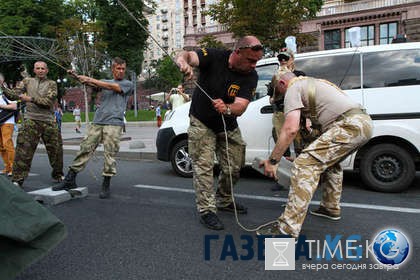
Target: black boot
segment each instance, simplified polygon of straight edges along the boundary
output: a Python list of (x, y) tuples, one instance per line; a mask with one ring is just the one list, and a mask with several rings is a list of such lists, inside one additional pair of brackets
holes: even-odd
[(104, 176), (103, 178), (102, 189), (99, 195), (99, 198), (104, 199), (106, 199), (110, 197), (110, 182), (111, 176)]
[(77, 173), (71, 169), (69, 169), (69, 171), (62, 182), (60, 184), (53, 187), (52, 188), (53, 191), (56, 191), (73, 189), (78, 187), (76, 184), (76, 179)]

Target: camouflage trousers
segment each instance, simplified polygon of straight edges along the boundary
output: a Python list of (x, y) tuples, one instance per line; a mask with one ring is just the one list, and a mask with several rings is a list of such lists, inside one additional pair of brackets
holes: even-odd
[(280, 227), (283, 232), (291, 235), (297, 237), (300, 231), (308, 210), (309, 204), (321, 178), (322, 196), (321, 206), (323, 206), (331, 212), (335, 214), (340, 214), (340, 202), (342, 191), (343, 172), (340, 163), (347, 156), (367, 142), (371, 136), (372, 130), (372, 122), (369, 116), (365, 114), (356, 114), (341, 118), (337, 121), (324, 133), (307, 147), (302, 152), (295, 160), (291, 172), (291, 185), (285, 210), (279, 218)]
[[(192, 160), (193, 176), (193, 184), (196, 195), (196, 205), (199, 212), (202, 213), (210, 211), (216, 213), (217, 209), (216, 202), (221, 207), (229, 205), (232, 201), (231, 194), (231, 189), (230, 172), (232, 175), (232, 186), (238, 181), (240, 174), (240, 169), (243, 167), (245, 158), (245, 143), (242, 138), (239, 128), (227, 132), (228, 150), (226, 146), (226, 136), (224, 132), (216, 134), (193, 116), (190, 116), (190, 126), (188, 130), (188, 142), (189, 154)], [(220, 169), (217, 192), (214, 189), (214, 182), (213, 171), (215, 159), (216, 154)], [(230, 168), (229, 170), (228, 156), (230, 163)]]
[(80, 145), (80, 150), (77, 154), (70, 168), (77, 173), (83, 170), (88, 162), (92, 156), (98, 145), (103, 141), (104, 149), (104, 165), (103, 169), (102, 176), (114, 176), (116, 173), (116, 164), (115, 155), (119, 152), (120, 139), (122, 128), (121, 126), (109, 125), (102, 125), (90, 124), (87, 134), (83, 140)]
[(51, 122), (25, 119), (19, 130), (16, 143), (15, 159), (13, 165), (13, 172), (12, 181), (19, 182), (23, 182), (26, 177), (27, 177), (30, 170), (33, 157), (40, 139), (42, 139), (46, 149), (51, 167), (53, 168), (51, 175), (52, 178), (56, 179), (63, 176), (63, 146), (61, 134), (56, 123), (52, 121)]

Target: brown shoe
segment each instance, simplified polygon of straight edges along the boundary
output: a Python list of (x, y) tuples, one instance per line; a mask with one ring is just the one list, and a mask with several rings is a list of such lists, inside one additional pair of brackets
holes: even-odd
[(332, 220), (339, 220), (341, 219), (341, 215), (339, 214), (335, 214), (329, 211), (329, 210), (322, 206), (321, 206), (316, 210), (310, 211), (310, 214), (321, 217), (326, 218)]

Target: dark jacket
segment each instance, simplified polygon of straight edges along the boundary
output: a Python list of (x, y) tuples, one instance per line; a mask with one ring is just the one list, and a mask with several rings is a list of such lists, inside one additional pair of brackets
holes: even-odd
[(45, 255), (61, 241), (64, 239), (67, 233), (63, 223), (29, 195), (18, 187), (14, 185), (4, 176), (0, 176), (0, 279), (4, 280), (13, 279), (22, 271), (31, 264)]

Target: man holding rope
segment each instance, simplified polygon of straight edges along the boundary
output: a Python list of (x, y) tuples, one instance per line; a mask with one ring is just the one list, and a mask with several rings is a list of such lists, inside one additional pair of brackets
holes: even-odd
[(80, 150), (73, 161), (63, 182), (59, 185), (52, 188), (55, 191), (77, 188), (76, 181), (76, 176), (78, 172), (82, 171), (98, 146), (102, 141), (104, 146), (104, 160), (102, 189), (99, 196), (102, 200), (110, 197), (110, 181), (111, 177), (116, 175), (116, 166), (115, 155), (119, 150), (120, 138), (124, 124), (124, 114), (129, 96), (133, 91), (133, 83), (125, 79), (126, 63), (123, 59), (117, 57), (112, 60), (112, 68), (113, 80), (99, 80), (82, 75), (76, 75), (71, 71), (69, 72), (81, 82), (94, 87), (102, 88), (102, 93), (101, 105), (95, 113), (93, 122), (89, 127), (87, 135), (80, 145)]
[[(190, 126), (188, 130), (188, 141), (189, 153), (193, 162), (193, 183), (196, 194), (196, 204), (200, 217), (200, 222), (209, 229), (220, 230), (225, 227), (217, 216), (217, 210), (234, 212), (236, 208), (238, 213), (247, 214), (247, 209), (243, 206), (232, 201), (231, 188), (238, 180), (240, 170), (244, 163), (245, 144), (242, 138), (236, 118), (245, 111), (255, 92), (258, 78), (255, 68), (257, 61), (261, 59), (263, 54), (263, 47), (258, 39), (253, 36), (245, 36), (237, 42), (234, 51), (211, 49), (202, 49), (195, 51), (183, 51), (177, 56), (176, 61), (181, 71), (190, 79), (193, 75), (193, 67), (198, 67), (200, 72), (198, 83), (201, 86), (196, 88), (193, 94), (190, 112)], [(217, 193), (213, 189), (213, 181), (214, 154), (216, 154), (221, 170), (219, 177)]]

